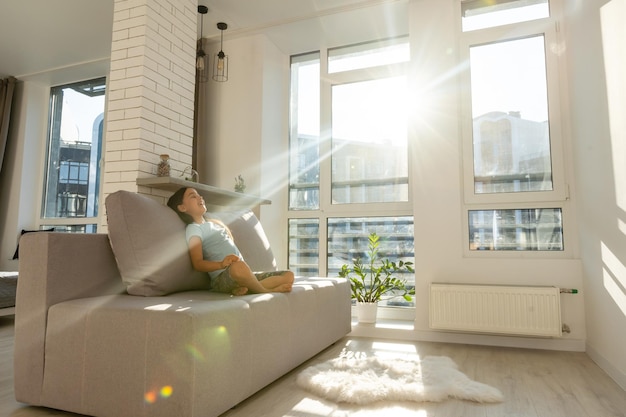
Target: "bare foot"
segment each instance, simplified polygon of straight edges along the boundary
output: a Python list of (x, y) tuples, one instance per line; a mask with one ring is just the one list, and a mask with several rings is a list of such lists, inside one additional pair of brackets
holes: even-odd
[(284, 293), (293, 291), (292, 290), (292, 284), (288, 283), (286, 283), (284, 284), (279, 285), (276, 287), (271, 289), (272, 292), (279, 292)]
[(248, 293), (248, 288), (246, 287), (238, 287), (234, 289), (233, 289), (231, 293), (232, 295), (236, 296), (240, 296), (244, 295)]

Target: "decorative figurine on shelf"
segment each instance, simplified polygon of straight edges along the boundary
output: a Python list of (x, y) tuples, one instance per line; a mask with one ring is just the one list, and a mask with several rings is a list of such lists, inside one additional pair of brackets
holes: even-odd
[(160, 161), (158, 165), (157, 174), (157, 176), (161, 177), (165, 177), (170, 176), (170, 168), (169, 155), (167, 154), (161, 154), (160, 157)]
[[(187, 166), (183, 171), (180, 176), (183, 177), (185, 181), (198, 182), (199, 182), (199, 175), (197, 171), (190, 166)], [(190, 176), (185, 176), (188, 172)]]
[(243, 177), (242, 178), (241, 174), (236, 177), (235, 178), (235, 183), (234, 190), (237, 192), (243, 193), (245, 191), (246, 187)]

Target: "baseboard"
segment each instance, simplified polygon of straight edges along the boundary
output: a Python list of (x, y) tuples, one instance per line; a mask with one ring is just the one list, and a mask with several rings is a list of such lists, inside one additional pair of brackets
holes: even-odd
[(409, 341), (419, 341), (466, 344), (534, 349), (582, 352), (586, 351), (585, 340), (581, 339), (561, 338), (538, 338), (503, 336), (478, 334), (424, 330), (415, 330), (412, 322), (385, 320), (380, 320), (375, 324), (359, 324), (353, 321), (352, 330), (349, 336), (400, 340)]
[(586, 352), (591, 359), (614, 380), (622, 389), (626, 391), (626, 373), (622, 372), (618, 369), (608, 360), (589, 344), (586, 344)]
[(504, 336), (436, 331), (416, 331), (419, 340), (435, 342), (455, 343), (516, 348), (537, 349), (562, 351), (585, 352), (585, 340), (580, 339), (527, 337)]

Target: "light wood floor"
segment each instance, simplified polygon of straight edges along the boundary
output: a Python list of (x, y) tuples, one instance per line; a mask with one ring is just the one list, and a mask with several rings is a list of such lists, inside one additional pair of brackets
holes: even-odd
[[(533, 350), (419, 342), (412, 343), (358, 338), (345, 338), (306, 363), (232, 409), (220, 417), (323, 417), (402, 417), (407, 416), (430, 417), (626, 417), (626, 393), (583, 353)], [(450, 400), (439, 403), (380, 404), (368, 407), (345, 406), (323, 401), (299, 389), (294, 383), (298, 371), (312, 364), (338, 356), (344, 349), (369, 355), (442, 355), (451, 357), (465, 374), (472, 379), (494, 386), (503, 392), (505, 399), (504, 403), (483, 405), (466, 401)], [(13, 417), (60, 416), (78, 416), (74, 414), (52, 410), (25, 406), (14, 401), (12, 385), (13, 317), (0, 317), (0, 416)]]

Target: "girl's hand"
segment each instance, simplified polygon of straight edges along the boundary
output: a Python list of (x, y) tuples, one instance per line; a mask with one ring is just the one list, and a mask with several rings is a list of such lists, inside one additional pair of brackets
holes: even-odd
[(222, 267), (225, 268), (229, 266), (233, 263), (239, 261), (240, 258), (236, 255), (232, 254), (231, 255), (227, 255), (223, 260), (222, 263)]

